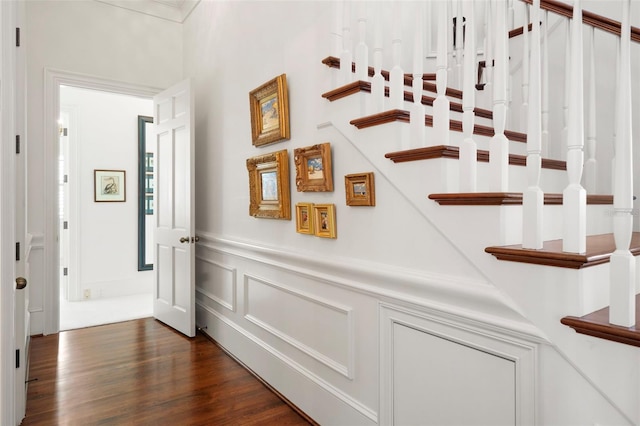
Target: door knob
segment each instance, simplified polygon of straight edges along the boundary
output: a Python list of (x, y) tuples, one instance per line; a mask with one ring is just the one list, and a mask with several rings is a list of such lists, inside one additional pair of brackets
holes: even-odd
[(27, 280), (23, 277), (17, 277), (16, 280), (16, 288), (19, 290), (24, 289), (27, 285)]
[(191, 240), (192, 243), (198, 242), (200, 239), (200, 237), (198, 236), (194, 236), (196, 237), (192, 237)]
[(181, 237), (179, 241), (181, 242), (179, 243), (184, 243), (189, 242), (189, 237)]

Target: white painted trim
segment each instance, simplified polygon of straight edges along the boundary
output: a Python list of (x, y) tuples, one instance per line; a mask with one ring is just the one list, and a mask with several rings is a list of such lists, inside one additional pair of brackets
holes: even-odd
[(143, 14), (179, 23), (183, 23), (193, 10), (200, 0), (183, 0), (175, 5), (170, 2), (159, 0), (94, 0), (102, 3)]
[[(376, 412), (353, 398), (296, 362), (257, 337), (214, 310), (198, 301), (196, 301), (197, 306), (226, 326), (230, 327), (233, 331), (259, 348), (293, 371), (295, 374), (300, 375), (360, 414), (375, 423), (378, 423), (378, 416)], [(216, 339), (216, 336), (210, 334), (206, 329), (202, 330)], [(260, 370), (255, 372), (260, 375)], [(200, 328), (204, 324), (199, 324)], [(219, 343), (224, 345), (224, 341)]]
[(45, 205), (44, 222), (44, 249), (45, 249), (43, 294), (44, 314), (44, 335), (59, 333), (59, 260), (57, 214), (58, 210), (57, 187), (57, 161), (58, 131), (57, 124), (59, 113), (60, 94), (59, 89), (60, 85), (65, 85), (77, 87), (146, 98), (151, 98), (162, 90), (153, 87), (122, 82), (84, 74), (46, 68), (44, 68), (44, 112), (43, 133), (45, 157), (44, 162)]
[[(354, 331), (353, 309), (326, 299), (313, 296), (307, 293), (298, 291), (286, 286), (249, 274), (244, 274), (244, 318), (302, 352), (313, 358), (347, 378), (353, 381), (355, 364), (354, 355), (355, 340)], [(277, 329), (254, 316), (249, 313), (250, 302), (249, 299), (249, 279), (253, 280), (291, 295), (345, 315), (347, 324), (347, 366), (329, 357), (303, 343), (297, 339)]]
[[(504, 307), (511, 308), (511, 302), (492, 286), (486, 283), (473, 280), (422, 271), (407, 270), (377, 263), (373, 264), (364, 261), (344, 260), (315, 255), (311, 257), (273, 247), (268, 247), (251, 242), (227, 239), (201, 231), (196, 231), (201, 238), (198, 247), (222, 254), (228, 254), (260, 263), (334, 286), (379, 298), (390, 298), (414, 306), (431, 309), (456, 318), (460, 321), (465, 320), (471, 324), (480, 324), (486, 329), (490, 327), (501, 333), (531, 341), (548, 342), (548, 338), (537, 328), (524, 319), (521, 319), (515, 310), (511, 313)], [(443, 300), (455, 300), (456, 304), (447, 304), (433, 301), (438, 299)], [(484, 312), (471, 310), (468, 306), (484, 306)], [(501, 311), (503, 315), (485, 313), (493, 310)], [(421, 297), (426, 293), (430, 293), (431, 297)]]
[(201, 261), (215, 266), (228, 271), (232, 273), (232, 280), (231, 284), (232, 288), (232, 300), (230, 304), (228, 302), (209, 292), (196, 287), (196, 292), (201, 294), (208, 298), (217, 303), (221, 306), (235, 313), (237, 309), (237, 272), (236, 268), (231, 267), (209, 259), (196, 255), (195, 257), (196, 261)]

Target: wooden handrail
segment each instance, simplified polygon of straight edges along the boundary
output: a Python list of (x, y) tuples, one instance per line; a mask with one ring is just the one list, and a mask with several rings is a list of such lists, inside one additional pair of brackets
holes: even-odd
[[(583, 23), (594, 27), (618, 36), (621, 34), (621, 23), (619, 22), (591, 12), (584, 10), (582, 11), (583, 19)], [(573, 6), (561, 2), (556, 0), (541, 0), (540, 8), (552, 12), (565, 17), (570, 18), (573, 16)], [(640, 43), (640, 28), (635, 27), (631, 27), (631, 35), (630, 39), (635, 42)], [(534, 0), (523, 0), (525, 3), (532, 4)]]

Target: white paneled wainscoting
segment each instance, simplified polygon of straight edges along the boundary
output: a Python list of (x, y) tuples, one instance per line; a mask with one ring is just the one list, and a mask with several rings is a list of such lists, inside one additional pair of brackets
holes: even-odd
[(437, 419), (457, 419), (462, 425), (472, 419), (474, 424), (548, 424), (569, 414), (575, 421), (575, 411), (569, 407), (566, 412), (552, 401), (567, 398), (553, 388), (555, 382), (571, 384), (572, 391), (593, 402), (593, 407), (585, 407), (585, 420), (594, 409), (617, 417), (616, 411), (588, 381), (568, 365), (567, 360), (492, 287), (482, 282), (459, 282), (459, 278), (398, 269), (379, 264), (347, 263), (329, 256), (321, 258), (236, 240), (226, 239), (200, 232), (201, 240), (197, 250), (197, 325), (292, 402), (321, 424), (426, 424), (438, 424)]

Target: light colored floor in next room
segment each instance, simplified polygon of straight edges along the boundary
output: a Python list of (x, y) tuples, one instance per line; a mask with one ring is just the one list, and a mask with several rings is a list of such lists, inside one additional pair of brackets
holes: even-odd
[(153, 313), (152, 294), (138, 294), (136, 295), (125, 296), (114, 298), (101, 298), (85, 300), (77, 302), (60, 301), (60, 330), (67, 330), (94, 326), (119, 322), (148, 317), (151, 317)]

